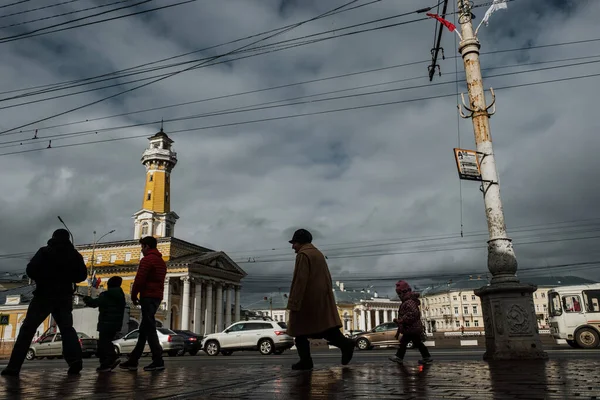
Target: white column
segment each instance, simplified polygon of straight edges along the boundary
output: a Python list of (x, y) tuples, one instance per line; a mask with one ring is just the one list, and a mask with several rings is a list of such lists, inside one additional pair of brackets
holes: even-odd
[(375, 326), (378, 326), (380, 323), (380, 311), (381, 310), (377, 309), (375, 311)]
[(388, 311), (387, 309), (383, 311), (383, 317), (384, 321), (382, 322), (386, 323), (389, 322), (389, 309)]
[(195, 290), (194, 313), (194, 333), (201, 333), (202, 323), (202, 285), (202, 281), (196, 278), (195, 283)]
[(216, 283), (216, 309), (215, 314), (216, 314), (215, 318), (216, 332), (221, 332), (223, 329), (223, 288), (221, 283)]
[(232, 293), (231, 287), (232, 286), (228, 285), (225, 290), (226, 300), (225, 305), (226, 303), (225, 316), (225, 327), (227, 327), (231, 325), (232, 321), (231, 322), (232, 316), (231, 309), (232, 305), (231, 301)]
[(355, 331), (359, 329), (359, 313), (355, 310), (353, 310), (353, 330)]
[(171, 314), (170, 291), (170, 279), (167, 275), (164, 285), (163, 302), (165, 309), (166, 314), (163, 326), (166, 328), (171, 328)]
[(181, 321), (180, 325), (182, 330), (189, 330), (189, 325), (190, 317), (189, 319), (190, 311), (190, 276), (185, 276), (180, 278), (183, 282), (183, 292), (181, 308), (182, 311), (181, 316)]
[(360, 328), (362, 331), (366, 331), (367, 330), (366, 323), (366, 313), (364, 309), (363, 309), (359, 312), (361, 312), (360, 323)]
[(235, 319), (234, 323), (240, 321), (241, 317), (241, 309), (240, 296), (241, 286), (236, 286), (235, 289)]
[(213, 282), (207, 282), (206, 287), (206, 307), (205, 330), (204, 335), (209, 334), (214, 332), (213, 317)]

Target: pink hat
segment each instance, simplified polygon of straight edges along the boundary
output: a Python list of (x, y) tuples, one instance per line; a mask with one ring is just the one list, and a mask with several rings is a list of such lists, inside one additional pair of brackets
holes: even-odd
[(411, 291), (412, 289), (409, 284), (405, 281), (403, 280), (399, 280), (396, 284), (396, 289), (398, 290), (407, 291)]

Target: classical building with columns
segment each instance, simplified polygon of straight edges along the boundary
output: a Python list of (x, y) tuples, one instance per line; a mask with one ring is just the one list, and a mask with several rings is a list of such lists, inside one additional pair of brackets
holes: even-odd
[[(142, 209), (133, 215), (134, 223), (133, 240), (96, 243), (76, 246), (83, 256), (91, 279), (92, 273), (101, 280), (100, 286), (104, 288), (109, 277), (117, 275), (123, 278), (123, 291), (129, 295), (142, 254), (138, 239), (145, 236), (154, 236), (158, 242), (158, 249), (162, 254), (168, 268), (165, 283), (163, 303), (157, 314), (157, 319), (162, 326), (174, 329), (192, 330), (196, 333), (205, 334), (221, 331), (230, 324), (240, 319), (240, 302), (241, 280), (248, 274), (223, 252), (210, 249), (174, 237), (176, 221), (180, 218), (171, 208), (171, 173), (177, 162), (177, 155), (172, 148), (173, 141), (165, 134), (162, 129), (149, 139), (149, 147), (144, 151), (141, 161), (146, 170), (142, 205)], [(133, 327), (139, 318), (139, 308), (132, 308)]]

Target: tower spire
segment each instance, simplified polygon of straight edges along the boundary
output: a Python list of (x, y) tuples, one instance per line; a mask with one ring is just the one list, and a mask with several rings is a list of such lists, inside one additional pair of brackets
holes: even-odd
[(161, 117), (161, 121), (160, 132), (163, 133), (164, 133), (163, 128), (164, 123), (164, 119), (162, 118)]
[(134, 214), (135, 225), (134, 240), (145, 236), (164, 237), (173, 237), (175, 221), (179, 218), (170, 208), (170, 175), (177, 162), (177, 155), (172, 149), (173, 142), (163, 130), (163, 123), (161, 119), (161, 130), (150, 138), (148, 148), (144, 151), (141, 161), (146, 169), (146, 179), (141, 210)]

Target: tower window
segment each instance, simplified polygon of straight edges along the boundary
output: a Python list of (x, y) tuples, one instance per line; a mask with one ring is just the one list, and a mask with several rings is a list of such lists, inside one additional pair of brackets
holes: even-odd
[(166, 200), (168, 203), (169, 199), (169, 192), (166, 192)]
[(147, 200), (151, 200), (151, 191), (148, 191), (147, 196)]
[(167, 237), (171, 237), (172, 232), (171, 231), (171, 226), (170, 224), (166, 224), (165, 235)]
[(142, 225), (142, 235), (148, 235), (149, 226), (147, 222), (144, 222)]
[(150, 174), (149, 177), (149, 182), (152, 182), (153, 180), (153, 174)]

